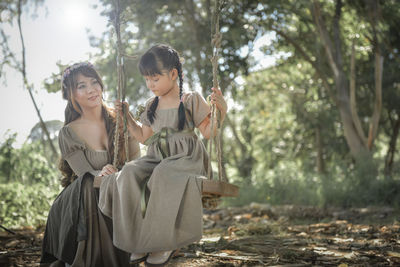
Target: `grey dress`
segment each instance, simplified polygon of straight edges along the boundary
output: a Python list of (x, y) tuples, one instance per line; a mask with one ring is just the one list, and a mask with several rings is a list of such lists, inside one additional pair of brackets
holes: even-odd
[(104, 176), (100, 188), (99, 206), (103, 213), (113, 219), (113, 240), (115, 246), (125, 251), (138, 253), (171, 250), (176, 249), (201, 239), (202, 231), (201, 179), (207, 175), (208, 157), (204, 145), (193, 131), (210, 113), (209, 107), (202, 96), (195, 92), (185, 94), (186, 121), (184, 130), (178, 133), (178, 108), (157, 110), (155, 120), (151, 125), (146, 116), (147, 111), (153, 99), (149, 100), (141, 117), (141, 123), (152, 127), (154, 133), (145, 156), (125, 164), (121, 171), (112, 175)]
[[(73, 266), (129, 266), (129, 255), (113, 246), (112, 241), (112, 222), (98, 210), (98, 193), (93, 188), (93, 177), (99, 174), (102, 168), (111, 161), (108, 151), (99, 151), (89, 148), (74, 132), (68, 125), (62, 128), (59, 133), (59, 144), (62, 156), (68, 163), (78, 178), (64, 189), (58, 196), (50, 209), (43, 242), (41, 265), (62, 266), (67, 263)], [(134, 159), (140, 157), (140, 148), (138, 142), (133, 138), (129, 138), (130, 158)]]

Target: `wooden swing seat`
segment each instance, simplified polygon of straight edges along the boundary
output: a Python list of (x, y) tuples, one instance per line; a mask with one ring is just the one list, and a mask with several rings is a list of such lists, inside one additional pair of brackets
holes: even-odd
[(225, 182), (215, 180), (211, 180), (206, 178), (202, 180), (202, 195), (210, 195), (220, 197), (237, 197), (239, 193), (239, 187), (235, 185)]

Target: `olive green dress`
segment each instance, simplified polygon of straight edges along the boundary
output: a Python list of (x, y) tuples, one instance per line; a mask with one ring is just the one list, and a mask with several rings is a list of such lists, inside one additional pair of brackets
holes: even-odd
[(178, 132), (178, 108), (156, 110), (156, 117), (151, 125), (146, 115), (153, 98), (149, 100), (141, 117), (142, 124), (150, 126), (155, 134), (145, 143), (149, 143), (147, 155), (136, 160), (127, 163), (120, 172), (108, 176), (104, 176), (100, 188), (99, 206), (103, 213), (113, 219), (113, 240), (115, 246), (129, 252), (136, 253), (173, 250), (202, 239), (202, 224), (201, 179), (207, 175), (208, 157), (203, 143), (193, 131), (210, 113), (209, 106), (200, 94), (193, 92), (185, 95), (184, 102), (186, 113), (186, 120), (184, 130)]
[[(43, 242), (42, 265), (63, 266), (67, 263), (73, 266), (116, 266), (129, 266), (129, 255), (113, 246), (112, 239), (112, 221), (102, 214), (98, 208), (98, 191), (93, 188), (93, 177), (98, 175), (103, 167), (112, 162), (108, 151), (100, 151), (89, 148), (77, 135), (69, 125), (62, 127), (59, 133), (59, 144), (62, 156), (68, 163), (78, 178), (64, 189), (57, 197), (50, 210)], [(130, 137), (129, 142), (130, 160), (140, 157), (140, 148), (138, 143), (135, 139)]]

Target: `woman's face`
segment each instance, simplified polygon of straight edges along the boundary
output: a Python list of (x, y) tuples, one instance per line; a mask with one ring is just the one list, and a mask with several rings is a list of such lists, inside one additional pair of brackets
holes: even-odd
[(93, 77), (88, 77), (81, 74), (78, 74), (76, 78), (77, 84), (76, 88), (73, 91), (73, 95), (74, 99), (80, 106), (83, 110), (92, 108), (96, 107), (102, 103), (102, 88), (99, 82)]

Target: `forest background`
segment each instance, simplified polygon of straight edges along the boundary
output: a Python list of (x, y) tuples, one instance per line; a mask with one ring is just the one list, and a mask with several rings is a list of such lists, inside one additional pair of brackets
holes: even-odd
[[(376, 0), (274, 1), (231, 0), (223, 2), (220, 17), (222, 40), (219, 64), (220, 86), (229, 102), (230, 110), (222, 129), (223, 170), (230, 181), (240, 187), (240, 197), (223, 200), (223, 205), (238, 206), (255, 202), (336, 207), (391, 206), (397, 209), (400, 202), (400, 156), (398, 140), (400, 125), (400, 34), (397, 27), (400, 23), (400, 2), (394, 0), (380, 1)], [(138, 56), (155, 43), (168, 43), (178, 50), (184, 59), (185, 90), (199, 90), (205, 96), (209, 94), (212, 86), (211, 47), (210, 43), (214, 2), (209, 0), (149, 1), (121, 1), (123, 10), (121, 27), (122, 49), (125, 55), (127, 98), (133, 112), (151, 95), (137, 69)], [(61, 189), (59, 184), (57, 132), (62, 125), (61, 121), (38, 121), (23, 146), (16, 146), (16, 133), (9, 133), (0, 145), (0, 224), (7, 227), (35, 226), (44, 224), (50, 206)], [(117, 85), (116, 46), (115, 34), (109, 21), (109, 30), (104, 32), (101, 37), (88, 36), (91, 45), (100, 50), (89, 58), (102, 75), (109, 101), (115, 98)], [(8, 43), (6, 33), (1, 29), (1, 74), (6, 66), (19, 70), (27, 94), (33, 90), (60, 91), (60, 74), (67, 63), (58, 61), (59, 72), (48, 74), (41, 88), (34, 88), (27, 78), (24, 57), (16, 53)], [(2, 0), (0, 14), (7, 13), (0, 23), (19, 25), (21, 14), (47, 4), (42, 0)], [(263, 47), (263, 53), (274, 57), (274, 65), (263, 68), (255, 68), (259, 62), (251, 55), (255, 42), (267, 34), (272, 41)], [(113, 1), (101, 0), (103, 20), (110, 20), (113, 15)]]

